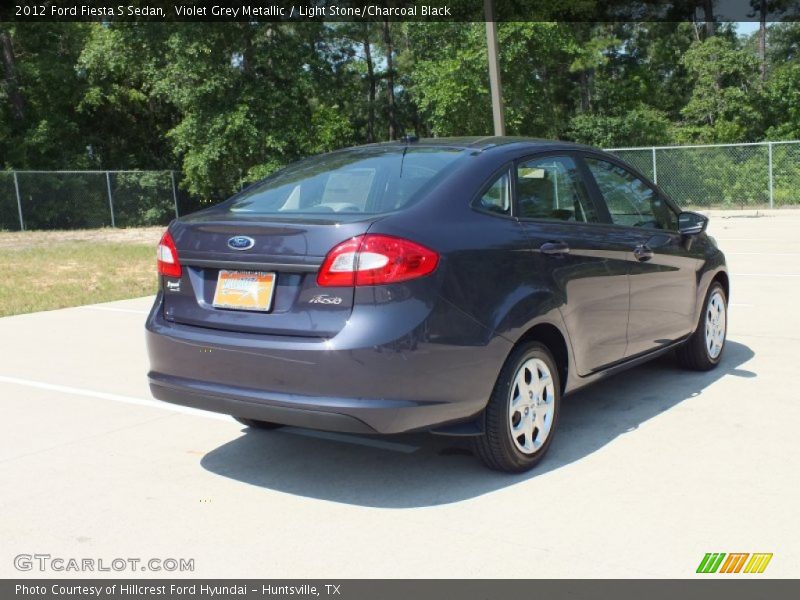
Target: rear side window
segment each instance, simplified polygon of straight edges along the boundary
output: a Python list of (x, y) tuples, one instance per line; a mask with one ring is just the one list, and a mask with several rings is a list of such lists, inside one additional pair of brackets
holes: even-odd
[(597, 216), (574, 160), (568, 156), (551, 156), (536, 159), (519, 164), (516, 171), (517, 175), (516, 190), (520, 218), (547, 219), (582, 222), (598, 222)]
[(620, 166), (606, 161), (586, 157), (586, 163), (598, 186), (609, 211), (613, 223), (619, 225), (660, 229), (673, 231), (677, 230), (677, 217), (667, 203), (662, 199), (642, 180)]
[(508, 171), (494, 181), (484, 193), (477, 200), (474, 204), (475, 208), (491, 213), (503, 215), (510, 215), (511, 211), (510, 188), (510, 179)]
[(375, 214), (394, 211), (411, 205), (419, 198), (440, 178), (446, 175), (466, 154), (463, 150), (435, 148), (392, 146), (357, 148), (315, 157), (289, 166), (246, 190), (229, 201), (229, 211), (236, 213), (278, 214), (315, 213), (352, 213)]

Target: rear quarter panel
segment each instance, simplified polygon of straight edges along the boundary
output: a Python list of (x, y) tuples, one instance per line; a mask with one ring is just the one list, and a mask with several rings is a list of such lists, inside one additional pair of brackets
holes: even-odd
[(534, 325), (546, 322), (557, 327), (569, 345), (559, 310), (561, 300), (535, 264), (526, 232), (517, 219), (478, 212), (470, 207), (473, 197), (512, 159), (507, 154), (491, 157), (478, 157), (467, 169), (442, 183), (424, 202), (405, 211), (391, 215), (373, 224), (369, 232), (401, 236), (425, 245), (440, 253), (440, 265), (431, 281), (436, 295), (426, 322), (428, 340), (474, 348), (468, 371), (462, 374), (472, 390), (488, 400), (500, 370), (516, 342)]

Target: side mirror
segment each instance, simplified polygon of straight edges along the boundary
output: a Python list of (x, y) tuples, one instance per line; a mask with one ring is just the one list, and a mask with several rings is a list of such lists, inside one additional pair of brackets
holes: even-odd
[(708, 223), (708, 218), (701, 214), (694, 212), (686, 211), (680, 213), (678, 216), (678, 230), (680, 234), (688, 236), (700, 234), (706, 230)]

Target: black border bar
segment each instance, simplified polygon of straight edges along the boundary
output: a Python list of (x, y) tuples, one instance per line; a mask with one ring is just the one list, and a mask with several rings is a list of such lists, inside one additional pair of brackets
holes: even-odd
[[(318, 21), (430, 21), (477, 22), (485, 20), (484, 0), (230, 0), (79, 0), (3, 0), (0, 7), (0, 21), (33, 22), (75, 21), (172, 22), (295, 22)], [(715, 0), (493, 0), (495, 21), (647, 22), (666, 21), (704, 21), (705, 7), (711, 1), (716, 21), (759, 21), (760, 15), (745, 1)], [(787, 0), (767, 16), (767, 21), (800, 21), (800, 0)]]
[[(761, 575), (752, 577), (710, 575), (703, 578), (676, 580), (613, 580), (609, 579), (549, 580), (383, 580), (377, 579), (355, 580), (241, 580), (181, 579), (177, 580), (51, 579), (29, 580), (7, 579), (0, 582), (0, 595), (3, 599), (104, 600), (185, 600), (196, 598), (259, 600), (412, 600), (454, 598), (460, 600), (504, 600), (510, 598), (541, 598), (549, 600), (674, 600), (678, 598), (682, 600), (737, 600), (764, 599), (777, 600), (800, 597), (800, 580), (763, 579)], [(26, 586), (22, 592), (18, 586)]]

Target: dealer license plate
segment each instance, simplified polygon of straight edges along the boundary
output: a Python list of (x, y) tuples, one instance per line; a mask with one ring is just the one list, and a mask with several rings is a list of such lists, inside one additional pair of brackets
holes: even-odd
[(213, 301), (213, 306), (219, 308), (255, 311), (269, 311), (271, 307), (274, 293), (275, 274), (267, 272), (219, 270), (218, 279)]

